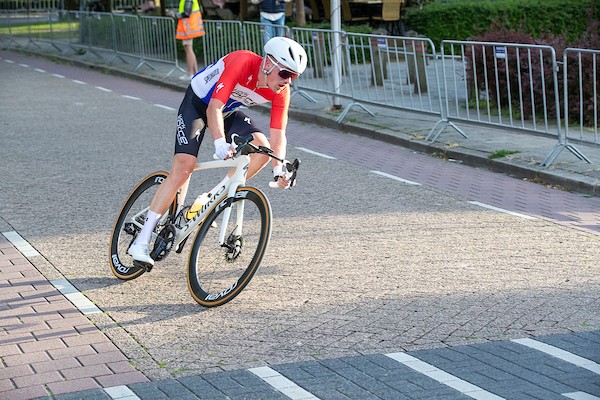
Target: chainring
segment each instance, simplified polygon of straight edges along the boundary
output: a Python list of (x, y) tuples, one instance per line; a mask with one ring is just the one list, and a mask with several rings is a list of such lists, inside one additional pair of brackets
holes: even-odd
[(174, 242), (176, 233), (176, 227), (172, 224), (166, 224), (163, 228), (159, 233), (155, 241), (154, 248), (150, 255), (155, 261), (159, 261), (166, 257), (173, 247)]

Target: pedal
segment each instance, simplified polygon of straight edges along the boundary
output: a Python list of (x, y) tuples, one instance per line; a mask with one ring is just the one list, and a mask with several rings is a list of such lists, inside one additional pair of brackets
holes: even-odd
[(150, 272), (154, 266), (150, 264), (134, 260), (133, 262), (133, 266), (138, 268), (142, 268), (145, 269), (146, 272)]

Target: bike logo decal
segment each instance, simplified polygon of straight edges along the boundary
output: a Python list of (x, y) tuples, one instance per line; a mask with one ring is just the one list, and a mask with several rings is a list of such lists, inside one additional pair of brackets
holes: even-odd
[(232, 201), (232, 198), (226, 198), (216, 207), (215, 212), (219, 212), (222, 208), (225, 208), (231, 205)]
[(246, 199), (249, 193), (248, 191), (238, 191), (240, 192), (236, 192), (235, 197), (237, 199)]
[(123, 274), (127, 274), (131, 269), (130, 267), (126, 267), (121, 264), (118, 258), (118, 255), (113, 253), (111, 257), (116, 270), (121, 273)]
[(209, 301), (213, 301), (225, 296), (232, 292), (237, 286), (237, 281), (236, 281), (227, 289), (219, 293), (213, 294), (208, 294), (205, 298), (204, 300)]
[(165, 178), (161, 176), (157, 176), (156, 178), (155, 176), (154, 182), (157, 183), (161, 183), (163, 182)]
[[(191, 221), (195, 221), (199, 218), (202, 217), (203, 219), (205, 212), (225, 190), (225, 186), (223, 185), (214, 195), (210, 197), (209, 201), (199, 210)], [(185, 229), (187, 229), (187, 225), (186, 224)]]

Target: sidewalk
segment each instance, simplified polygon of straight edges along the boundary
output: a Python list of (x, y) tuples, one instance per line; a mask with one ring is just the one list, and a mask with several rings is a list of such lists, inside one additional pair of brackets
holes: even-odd
[(28, 399), (47, 396), (46, 388), (56, 395), (72, 392), (117, 386), (149, 381), (143, 374), (135, 370), (124, 355), (85, 315), (102, 312), (64, 279), (47, 280), (32, 264), (28, 258), (42, 259), (41, 255), (14, 231), (4, 231), (0, 236), (0, 357), (4, 365), (0, 370), (0, 395), (10, 393), (10, 400)]

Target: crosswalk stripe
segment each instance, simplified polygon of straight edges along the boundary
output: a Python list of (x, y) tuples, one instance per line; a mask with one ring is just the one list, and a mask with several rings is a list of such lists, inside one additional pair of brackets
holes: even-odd
[(586, 393), (584, 392), (574, 392), (572, 393), (564, 393), (561, 395), (574, 400), (600, 400), (600, 398)]
[(441, 383), (454, 389), (465, 395), (478, 400), (504, 400), (504, 398), (496, 395), (468, 382), (463, 380), (419, 359), (404, 353), (391, 353), (385, 355), (420, 373), (425, 375)]
[(512, 339), (513, 342), (526, 346), (553, 356), (562, 360), (568, 362), (597, 374), (600, 375), (600, 364), (588, 359), (579, 356), (551, 345), (529, 338), (525, 338), (521, 339)]
[(320, 399), (299, 386), (276, 371), (268, 367), (260, 367), (256, 368), (248, 369), (248, 371), (254, 374), (274, 388), (288, 397), (294, 400), (318, 400)]
[(128, 387), (123, 385), (124, 386), (116, 386), (103, 389), (109, 395), (111, 399), (116, 400), (139, 400), (140, 398), (132, 391)]

